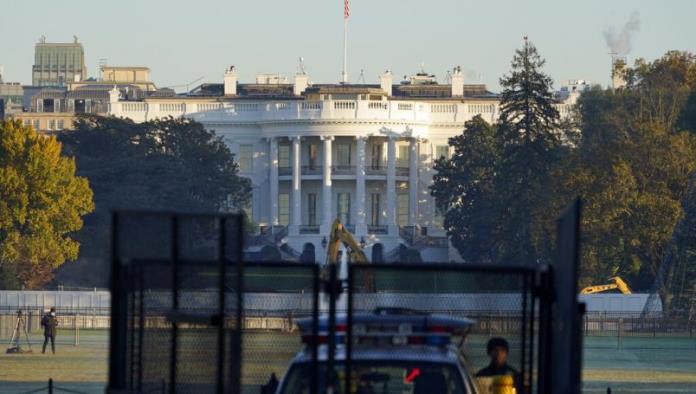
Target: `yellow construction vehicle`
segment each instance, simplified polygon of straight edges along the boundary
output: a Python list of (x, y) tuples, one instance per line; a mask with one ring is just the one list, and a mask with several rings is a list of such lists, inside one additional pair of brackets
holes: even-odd
[(368, 263), (367, 258), (362, 249), (350, 233), (345, 228), (341, 222), (337, 217), (333, 223), (330, 231), (327, 252), (327, 264), (334, 264), (338, 263), (338, 259), (340, 244), (343, 243), (347, 250), (349, 261), (357, 263)]
[(614, 276), (609, 279), (610, 284), (589, 286), (581, 290), (580, 294), (591, 294), (609, 291), (614, 289), (618, 290), (623, 294), (627, 295), (632, 293), (627, 283), (618, 276)]

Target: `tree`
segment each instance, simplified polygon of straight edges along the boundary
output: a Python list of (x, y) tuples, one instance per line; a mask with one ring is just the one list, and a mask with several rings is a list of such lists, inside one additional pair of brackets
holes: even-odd
[(559, 203), (554, 199), (557, 186), (552, 182), (561, 160), (569, 148), (563, 142), (569, 140), (559, 122), (559, 115), (554, 106), (551, 79), (541, 71), (544, 63), (533, 44), (525, 40), (525, 45), (514, 54), (511, 73), (499, 80), (504, 89), (501, 95), (501, 112), (498, 124), (490, 126), (478, 116), (466, 124), (463, 134), (449, 140), (456, 152), (451, 159), (437, 161), (435, 167), (437, 172), (431, 190), (440, 210), (445, 211), (445, 227), (453, 245), (466, 261), (535, 263), (548, 260), (553, 250), (553, 207)]
[(79, 174), (89, 179), (95, 192), (96, 212), (87, 220), (86, 227), (80, 235), (86, 246), (85, 258), (80, 265), (75, 265), (75, 272), (67, 277), (78, 275), (83, 279), (95, 284), (105, 284), (104, 266), (98, 262), (106, 260), (110, 219), (108, 213), (115, 209), (165, 210), (191, 212), (237, 212), (248, 206), (251, 194), (250, 180), (238, 176), (238, 166), (232, 154), (222, 138), (207, 130), (200, 123), (187, 119), (170, 118), (141, 123), (111, 117), (88, 116), (77, 119), (75, 131), (65, 131), (60, 138), (77, 161)]
[(77, 259), (80, 244), (71, 236), (83, 226), (82, 216), (93, 211), (92, 192), (86, 179), (75, 175), (75, 160), (61, 155), (61, 145), (55, 137), (38, 135), (32, 127), (25, 127), (18, 121), (0, 122), (0, 285), (4, 288), (37, 288), (51, 281), (54, 270), (68, 260)]
[[(566, 191), (583, 196), (586, 201), (582, 225), (583, 235), (581, 278), (583, 286), (616, 274), (625, 277), (634, 288), (643, 289), (650, 288), (659, 273), (676, 226), (683, 216), (682, 204), (686, 194), (689, 176), (696, 170), (696, 134), (683, 131), (680, 126), (680, 119), (688, 119), (687, 100), (696, 80), (696, 59), (688, 53), (670, 52), (654, 62), (638, 60), (633, 68), (628, 71), (629, 83), (625, 89), (614, 90), (594, 88), (582, 95), (578, 104), (582, 137), (577, 149), (569, 157), (569, 163), (563, 176)], [(666, 289), (662, 288), (663, 300), (668, 301)]]

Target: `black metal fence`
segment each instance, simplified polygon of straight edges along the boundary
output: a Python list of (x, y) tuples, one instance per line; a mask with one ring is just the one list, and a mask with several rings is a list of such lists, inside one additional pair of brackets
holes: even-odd
[(455, 264), (369, 264), (371, 265), (350, 265), (348, 291), (348, 330), (346, 344), (345, 387), (347, 392), (354, 392), (361, 372), (360, 365), (351, 360), (351, 354), (360, 347), (354, 341), (352, 316), (361, 312), (370, 312), (378, 309), (413, 310), (471, 319), (475, 320), (461, 345), (472, 372), (486, 367), (489, 361), (486, 346), (491, 337), (503, 337), (510, 345), (510, 364), (519, 370), (524, 378), (522, 392), (532, 392), (534, 384), (534, 350), (537, 343), (537, 300), (534, 295), (536, 271), (525, 267), (504, 267)]

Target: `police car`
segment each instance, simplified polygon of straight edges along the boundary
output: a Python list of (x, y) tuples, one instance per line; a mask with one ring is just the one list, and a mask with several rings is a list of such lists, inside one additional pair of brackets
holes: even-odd
[[(479, 392), (465, 358), (459, 348), (473, 321), (468, 319), (389, 308), (378, 308), (372, 313), (353, 313), (352, 330), (353, 343), (350, 360), (351, 366), (350, 392), (357, 394), (388, 393), (431, 394), (466, 394)], [(318, 349), (318, 392), (345, 393), (346, 327), (346, 315), (336, 317), (335, 353), (333, 371), (328, 373), (328, 351), (327, 340), (328, 317), (323, 316), (319, 318)], [(276, 392), (284, 394), (309, 393), (311, 389), (312, 369), (312, 346), (307, 346), (294, 357)], [(312, 344), (312, 318), (298, 319), (298, 324), (304, 345)]]

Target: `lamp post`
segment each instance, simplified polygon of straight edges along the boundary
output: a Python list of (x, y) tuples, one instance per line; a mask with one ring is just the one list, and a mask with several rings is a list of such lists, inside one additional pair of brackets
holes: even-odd
[(321, 242), (321, 244), (324, 250), (325, 248), (326, 250), (327, 244), (327, 240), (326, 236), (324, 236)]

